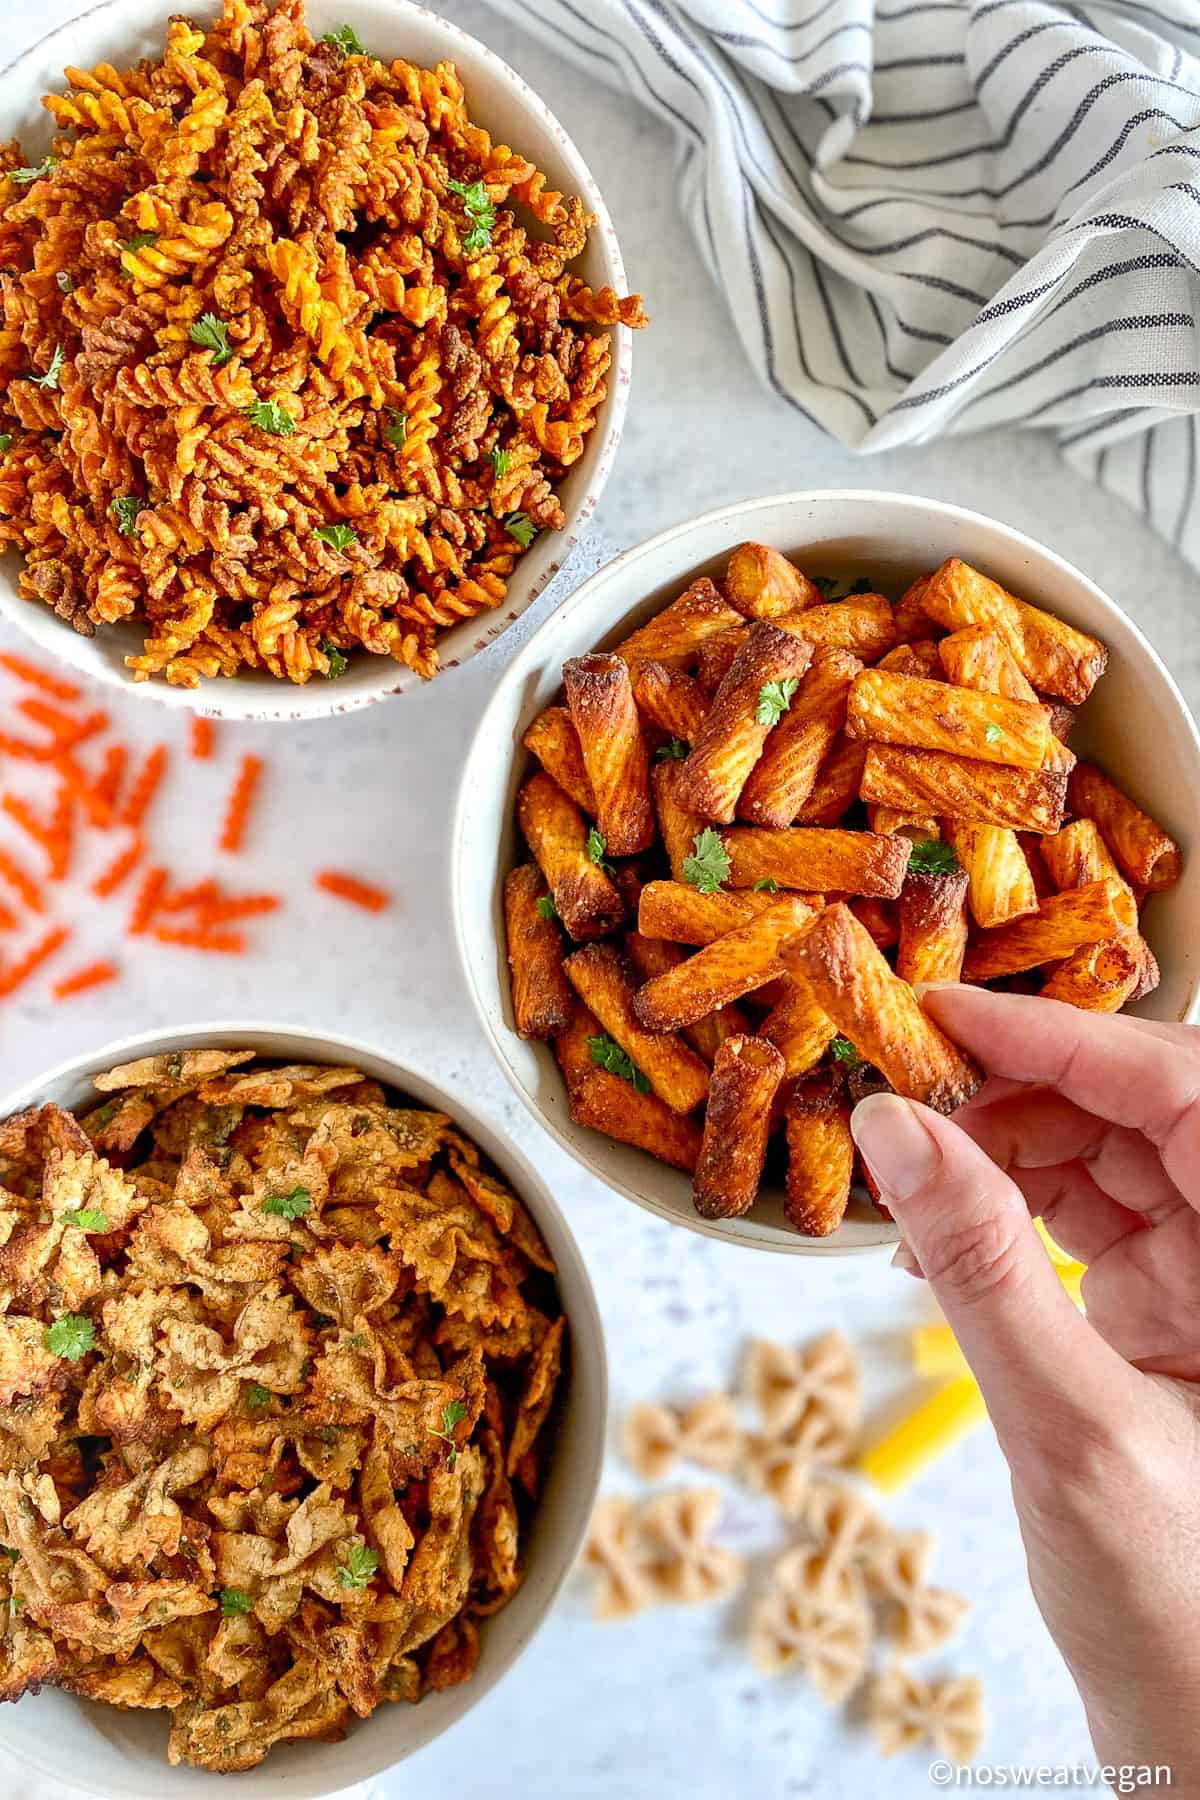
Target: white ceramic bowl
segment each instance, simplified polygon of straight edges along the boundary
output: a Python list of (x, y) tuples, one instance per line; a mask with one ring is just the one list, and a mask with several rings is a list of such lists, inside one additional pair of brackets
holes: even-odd
[[(31, 1081), (0, 1102), (0, 1118), (42, 1100), (72, 1108), (93, 1097), (92, 1076), (119, 1063), (172, 1049), (241, 1046), (273, 1059), (350, 1064), (416, 1102), (451, 1114), (526, 1204), (557, 1264), (557, 1281), (569, 1328), (569, 1351), (558, 1419), (555, 1452), (525, 1547), (526, 1578), (507, 1607), (484, 1623), (481, 1656), (476, 1675), (465, 1684), (429, 1695), (416, 1705), (383, 1704), (369, 1718), (352, 1723), (344, 1742), (280, 1744), (253, 1770), (225, 1779), (247, 1800), (316, 1800), (381, 1774), (453, 1727), (511, 1669), (544, 1620), (580, 1549), (598, 1490), (606, 1429), (607, 1379), (603, 1330), (589, 1276), (570, 1230), (545, 1184), (524, 1157), (454, 1092), (447, 1092), (395, 1059), (353, 1040), (278, 1026), (232, 1022), (158, 1031), (108, 1044)], [(166, 1763), (167, 1715), (155, 1712), (123, 1711), (47, 1689), (0, 1708), (0, 1743), (31, 1770), (106, 1800), (210, 1800), (223, 1782), (209, 1771)]]
[[(450, 22), (409, 0), (309, 0), (308, 19), (314, 37), (340, 25), (351, 24), (361, 41), (382, 57), (402, 56), (429, 68), (445, 58), (456, 63), (465, 84), (471, 117), (500, 141), (511, 144), (546, 172), (551, 186), (580, 196), (596, 220), (584, 253), (572, 266), (594, 286), (626, 291), (626, 279), (616, 235), (602, 197), (580, 153), (548, 107), (497, 54)], [(257, 671), (206, 681), (196, 690), (168, 686), (164, 679), (135, 684), (122, 659), (141, 650), (144, 632), (133, 622), (103, 628), (92, 638), (82, 638), (41, 603), (25, 600), (17, 590), (19, 559), (12, 550), (0, 560), (0, 610), (46, 653), (69, 663), (83, 673), (170, 706), (214, 717), (268, 721), (303, 720), (341, 714), (421, 684), (421, 678), (390, 659), (360, 654), (335, 683), (317, 677), (301, 687)], [(39, 101), (43, 94), (62, 91), (64, 65), (88, 68), (105, 59), (125, 68), (143, 56), (160, 57), (171, 7), (166, 0), (104, 0), (45, 36), (0, 69), (0, 142), (19, 134), (25, 151), (35, 163), (49, 146), (54, 127)], [(515, 566), (502, 607), (458, 624), (439, 638), (441, 672), (460, 666), (493, 640), (531, 604), (573, 550), (610, 474), (624, 419), (632, 359), (631, 334), (623, 328), (613, 331), (613, 361), (607, 380), (608, 392), (583, 454), (557, 490), (567, 520), (562, 531), (542, 533)], [(202, 0), (191, 15), (204, 22), (220, 10), (216, 0)]]
[(806, 1239), (785, 1227), (779, 1194), (764, 1194), (744, 1219), (710, 1222), (697, 1217), (686, 1175), (571, 1122), (563, 1081), (549, 1046), (520, 1040), (513, 1028), (503, 928), (502, 879), (523, 852), (514, 818), (515, 796), (532, 760), (520, 744), (524, 729), (559, 689), (565, 659), (620, 640), (700, 575), (722, 576), (730, 550), (742, 540), (762, 541), (794, 557), (807, 573), (866, 573), (894, 595), (915, 576), (955, 553), (1026, 597), (1100, 637), (1111, 649), (1108, 671), (1081, 713), (1071, 747), (1094, 756), (1179, 839), (1187, 858), (1183, 880), (1148, 905), (1146, 931), (1162, 966), (1162, 986), (1135, 1010), (1148, 1017), (1177, 1021), (1193, 1012), (1200, 989), (1200, 737), (1171, 675), (1137, 628), (1095, 585), (1065, 561), (1004, 524), (935, 500), (868, 491), (794, 493), (730, 505), (664, 532), (600, 569), (543, 624), (509, 665), (481, 719), (461, 779), (452, 850), (452, 905), (467, 983), (492, 1049), (520, 1097), (564, 1148), (593, 1175), (664, 1218), (730, 1242), (799, 1255), (833, 1256), (895, 1243), (895, 1229), (865, 1204), (854, 1203), (839, 1231), (825, 1239)]

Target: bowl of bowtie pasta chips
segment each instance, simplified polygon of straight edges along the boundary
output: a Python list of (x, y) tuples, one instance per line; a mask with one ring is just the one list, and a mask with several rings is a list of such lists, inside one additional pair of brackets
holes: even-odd
[(0, 1103), (4, 1310), (0, 1314), (0, 1607), (0, 1745), (29, 1770), (109, 1800), (171, 1800), (211, 1793), (216, 1774), (235, 1774), (239, 1792), (311, 1800), (370, 1779), (446, 1732), (511, 1669), (545, 1618), (582, 1542), (598, 1486), (605, 1435), (606, 1379), (602, 1326), (579, 1250), (547, 1187), (521, 1153), (458, 1097), (387, 1053), (310, 1030), (232, 1023), (156, 1032), (98, 1049), (33, 1080)]
[(529, 605), (566, 559), (604, 487), (619, 440), (631, 371), (631, 330), (647, 322), (638, 297), (627, 293), (619, 246), (602, 199), (579, 152), (542, 100), (485, 45), (410, 0), (213, 0), (172, 18), (153, 0), (106, 0), (17, 55), (0, 80), (0, 216), (6, 333), (0, 371), (0, 611), (48, 651), (93, 677), (217, 716), (280, 720), (332, 715), (417, 685), (480, 651)]
[(452, 850), (453, 907), (463, 968), (489, 1045), (523, 1101), (579, 1164), (620, 1193), (677, 1224), (747, 1247), (825, 1258), (893, 1246), (896, 1228), (871, 1197), (848, 1130), (851, 1108), (864, 1094), (888, 1087), (950, 1113), (978, 1090), (984, 1074), (924, 1016), (914, 987), (927, 980), (990, 982), (1093, 1008), (1173, 1021), (1193, 1015), (1199, 994), (1200, 738), (1170, 674), (1132, 621), (1083, 574), (1007, 525), (919, 496), (835, 490), (734, 503), (664, 532), (602, 568), (538, 629), (508, 667), (479, 723), (462, 780)]

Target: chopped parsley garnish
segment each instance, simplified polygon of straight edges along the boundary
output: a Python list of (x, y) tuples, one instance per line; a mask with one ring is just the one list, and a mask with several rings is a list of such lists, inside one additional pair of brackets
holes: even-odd
[(57, 165), (58, 158), (52, 154), (48, 154), (39, 165), (22, 167), (7, 172), (9, 180), (21, 185), (30, 184), (49, 175)]
[(397, 448), (403, 448), (406, 442), (408, 418), (405, 411), (389, 407), (391, 422), (384, 427), (384, 437), (387, 443)]
[(343, 57), (364, 56), (368, 54), (360, 42), (352, 26), (345, 25), (324, 34), (322, 41), (333, 44), (339, 51)]
[(683, 864), (684, 879), (701, 893), (708, 894), (717, 892), (730, 873), (731, 862), (720, 834), (710, 827), (706, 827), (693, 838), (693, 853), (685, 858)]
[(311, 1195), (308, 1189), (302, 1186), (298, 1186), (286, 1194), (271, 1194), (265, 1197), (261, 1203), (260, 1210), (267, 1214), (293, 1220), (304, 1217), (310, 1212), (312, 1204)]
[(95, 1325), (87, 1315), (66, 1313), (59, 1318), (45, 1331), (43, 1338), (44, 1347), (51, 1354), (73, 1362), (79, 1360), (93, 1348), (95, 1340)]
[(827, 601), (837, 601), (854, 594), (861, 594), (873, 591), (870, 578), (863, 576), (853, 579), (845, 577), (823, 577), (817, 576), (811, 578)]
[(337, 523), (316, 528), (313, 535), (336, 551), (341, 552), (351, 544), (357, 542), (357, 533), (353, 527), (345, 524)]
[(138, 516), (146, 503), (136, 496), (122, 495), (116, 497), (111, 504), (111, 510), (116, 518), (120, 534), (132, 537), (140, 536), (137, 521)]
[(258, 400), (245, 409), (246, 416), (253, 425), (270, 435), (283, 436), (290, 436), (294, 434), (296, 427), (294, 418), (279, 402)]
[(836, 1036), (831, 1042), (829, 1048), (834, 1059), (850, 1072), (864, 1064), (864, 1059), (850, 1041), (842, 1036)]
[(223, 1617), (233, 1617), (252, 1613), (254, 1603), (252, 1595), (248, 1591), (238, 1588), (225, 1588), (219, 1591), (220, 1612)]
[(672, 736), (667, 742), (659, 746), (655, 753), (655, 760), (660, 762), (670, 760), (683, 760), (689, 755), (689, 745), (678, 737)]
[(205, 311), (190, 328), (190, 340), (200, 347), (213, 352), (212, 367), (219, 368), (234, 357), (235, 351), (229, 341), (226, 324), (217, 315)]
[(0, 435), (0, 454), (3, 454), (10, 450), (13, 442), (12, 434), (4, 433)]
[(451, 1469), (455, 1466), (457, 1451), (453, 1436), (454, 1428), (466, 1417), (467, 1407), (463, 1401), (458, 1400), (448, 1403), (442, 1410), (442, 1428), (429, 1427), (432, 1434), (445, 1440), (450, 1446), (450, 1453), (446, 1463)]
[(587, 840), (587, 855), (592, 862), (603, 867), (606, 848), (606, 837), (594, 824), (589, 830)]
[(651, 1092), (651, 1085), (648, 1079), (627, 1054), (612, 1038), (606, 1035), (588, 1037), (587, 1042), (593, 1064), (629, 1082), (642, 1094)]
[(328, 663), (326, 678), (331, 680), (336, 679), (345, 673), (348, 664), (348, 660), (341, 650), (331, 643), (328, 639), (323, 637), (320, 641), (319, 648), (326, 658)]
[(795, 677), (766, 683), (760, 688), (754, 718), (759, 724), (771, 726), (776, 724), (784, 711), (788, 710), (799, 683)]
[(159, 234), (154, 231), (142, 231), (134, 234), (122, 244), (123, 251), (134, 253), (146, 248), (154, 246), (158, 240)]
[(765, 877), (756, 881), (753, 885), (753, 892), (765, 892), (771, 894), (778, 893), (779, 885), (775, 878)]
[(377, 1553), (365, 1545), (350, 1544), (346, 1551), (344, 1561), (337, 1566), (337, 1579), (343, 1588), (365, 1589), (378, 1567), (379, 1558)]
[(505, 516), (503, 522), (505, 529), (523, 548), (527, 548), (538, 534), (538, 529), (526, 513), (518, 511)]
[(14, 1563), (21, 1559), (19, 1551), (14, 1548), (0, 1545), (0, 1554), (10, 1558)]
[(986, 725), (984, 735), (986, 740), (990, 745), (1001, 741), (1004, 736), (1003, 729), (994, 722), (990, 722)]
[(510, 472), (512, 461), (510, 451), (495, 446), (490, 453), (490, 458), (496, 478), (501, 479)]
[(92, 1209), (84, 1208), (73, 1211), (68, 1211), (61, 1215), (64, 1224), (72, 1226), (86, 1233), (106, 1233), (112, 1229), (107, 1214), (101, 1209)]
[(553, 898), (549, 893), (540, 897), (536, 903), (536, 910), (541, 918), (548, 921), (553, 921), (559, 917)]
[(914, 843), (910, 852), (908, 866), (909, 872), (933, 875), (944, 875), (957, 873), (960, 867), (959, 860), (952, 845), (944, 840), (929, 838)]
[(491, 246), (491, 233), (495, 220), (495, 213), (482, 179), (468, 185), (451, 177), (447, 182), (447, 190), (462, 199), (469, 223), (469, 229), (462, 239), (462, 249), (466, 256), (476, 256)]
[(62, 346), (56, 343), (48, 369), (44, 374), (32, 374), (27, 377), (37, 386), (43, 389), (58, 389), (59, 379), (65, 358)]
[(251, 1413), (263, 1410), (269, 1405), (273, 1397), (272, 1390), (259, 1382), (251, 1382), (246, 1390), (245, 1399), (246, 1409)]

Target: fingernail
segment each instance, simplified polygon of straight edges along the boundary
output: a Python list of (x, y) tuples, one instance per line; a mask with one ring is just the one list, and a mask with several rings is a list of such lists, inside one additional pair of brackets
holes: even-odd
[(917, 1259), (910, 1247), (902, 1238), (896, 1248), (891, 1260), (892, 1267), (923, 1280), (923, 1272)]
[(851, 1116), (851, 1133), (887, 1203), (903, 1201), (927, 1184), (935, 1175), (941, 1160), (939, 1148), (908, 1102), (895, 1094), (883, 1093), (868, 1096), (858, 1103)]
[(918, 981), (912, 984), (914, 993), (918, 1000), (923, 1000), (927, 994), (963, 985), (958, 982), (938, 980), (931, 980), (927, 981)]

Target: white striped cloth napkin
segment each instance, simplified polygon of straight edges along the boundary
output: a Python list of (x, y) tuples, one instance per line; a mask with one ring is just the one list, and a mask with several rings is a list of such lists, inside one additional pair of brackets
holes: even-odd
[(867, 451), (988, 427), (1020, 426), (1052, 432), (1069, 460), (1134, 505), (1194, 563), (1200, 564), (1197, 301), (1200, 297), (1200, 2), (1192, 0), (777, 0), (491, 0), (605, 82), (626, 88), (675, 132), (679, 167), (661, 178), (653, 205), (678, 197), (760, 376), (782, 400), (848, 445)]

